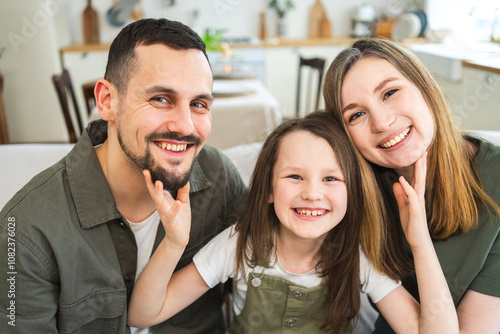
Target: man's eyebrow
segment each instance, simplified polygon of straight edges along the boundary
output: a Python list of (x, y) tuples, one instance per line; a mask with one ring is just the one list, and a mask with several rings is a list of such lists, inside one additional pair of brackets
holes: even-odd
[(148, 94), (157, 93), (164, 93), (177, 94), (177, 93), (174, 89), (168, 88), (160, 85), (156, 85), (154, 86), (149, 87), (144, 91)]
[[(179, 93), (174, 89), (170, 88), (159, 85), (157, 85), (149, 87), (145, 90), (146, 94), (161, 93), (166, 93), (174, 95), (176, 95)], [(200, 99), (209, 100), (207, 101), (213, 102), (214, 98), (211, 94), (200, 94), (196, 96), (195, 95), (194, 99)]]

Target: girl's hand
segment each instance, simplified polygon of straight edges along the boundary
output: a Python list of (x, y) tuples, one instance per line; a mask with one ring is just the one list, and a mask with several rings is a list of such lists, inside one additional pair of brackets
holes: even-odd
[(401, 224), (406, 238), (411, 248), (415, 249), (419, 247), (429, 245), (431, 242), (426, 217), (424, 194), (425, 194), (426, 173), (427, 167), (427, 152), (415, 162), (413, 177), (411, 186), (402, 175), (397, 182), (393, 185), (393, 189), (399, 208)]
[(155, 204), (158, 211), (165, 230), (165, 240), (168, 245), (173, 248), (185, 248), (189, 240), (190, 229), (191, 225), (191, 214), (189, 196), (189, 182), (183, 187), (178, 190), (177, 196), (177, 200), (174, 200), (170, 193), (164, 190), (162, 182), (157, 180), (153, 185), (150, 172), (144, 169), (143, 173), (145, 177), (148, 190)]

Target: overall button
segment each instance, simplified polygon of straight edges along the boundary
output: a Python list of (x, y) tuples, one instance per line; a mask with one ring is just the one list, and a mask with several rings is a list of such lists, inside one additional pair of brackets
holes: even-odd
[(289, 319), (286, 321), (286, 325), (289, 327), (292, 327), (296, 325), (296, 320), (294, 319)]
[(301, 291), (297, 290), (296, 290), (292, 292), (293, 296), (298, 298), (303, 296), (303, 293)]

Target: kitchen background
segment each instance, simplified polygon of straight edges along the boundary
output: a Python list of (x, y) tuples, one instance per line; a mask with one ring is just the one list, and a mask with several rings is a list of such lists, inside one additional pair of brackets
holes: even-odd
[[(457, 115), (470, 129), (500, 130), (498, 118), (500, 102), (500, 43), (490, 43), (492, 39), (500, 39), (500, 12), (498, 0), (426, 0), (415, 1), (397, 0), (343, 1), (321, 0), (329, 24), (324, 40), (310, 40), (310, 14), (317, 0), (292, 0), (293, 7), (286, 12), (281, 23), (276, 12), (268, 6), (269, 0), (141, 0), (133, 13), (139, 17), (164, 17), (184, 22), (204, 37), (208, 31), (229, 40), (233, 53), (232, 61), (246, 67), (262, 80), (279, 102), (284, 116), (294, 115), (298, 55), (324, 57), (328, 64), (352, 39), (354, 33), (362, 34), (364, 19), (370, 20), (368, 26), (375, 27), (375, 20), (392, 24), (409, 12), (420, 10), (426, 14), (426, 28), (423, 38), (407, 40), (408, 44), (428, 65), (436, 74)], [(52, 75), (61, 72), (63, 66), (70, 69), (83, 112), (84, 109), (80, 86), (83, 82), (101, 77), (104, 72), (107, 51), (102, 48), (73, 48), (84, 43), (82, 15), (87, 5), (86, 0), (21, 0), (23, 1), (0, 1), (0, 69), (5, 76), (4, 96), (10, 141), (14, 143), (37, 142), (66, 142), (68, 137), (54, 88), (51, 81)], [(105, 15), (111, 7), (117, 4), (118, 0), (101, 0), (90, 3), (97, 13), (99, 29), (99, 42), (105, 45), (111, 42), (121, 28), (111, 25)], [(218, 52), (212, 52), (211, 57), (214, 66), (229, 61)], [(462, 58), (482, 61), (462, 68)], [(266, 35), (260, 40), (262, 23), (265, 22)], [(411, 26), (401, 27), (403, 34), (410, 34)], [(429, 49), (429, 43), (440, 43), (443, 47)], [(473, 112), (486, 110), (479, 118)], [(283, 30), (278, 37), (278, 27)]]

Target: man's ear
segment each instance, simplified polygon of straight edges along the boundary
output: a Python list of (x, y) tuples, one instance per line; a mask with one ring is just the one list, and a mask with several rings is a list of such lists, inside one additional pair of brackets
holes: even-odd
[(96, 105), (100, 118), (106, 121), (114, 121), (115, 117), (112, 106), (112, 102), (113, 98), (117, 93), (116, 88), (108, 81), (104, 79), (99, 79), (96, 83), (94, 90), (94, 94), (96, 99)]

